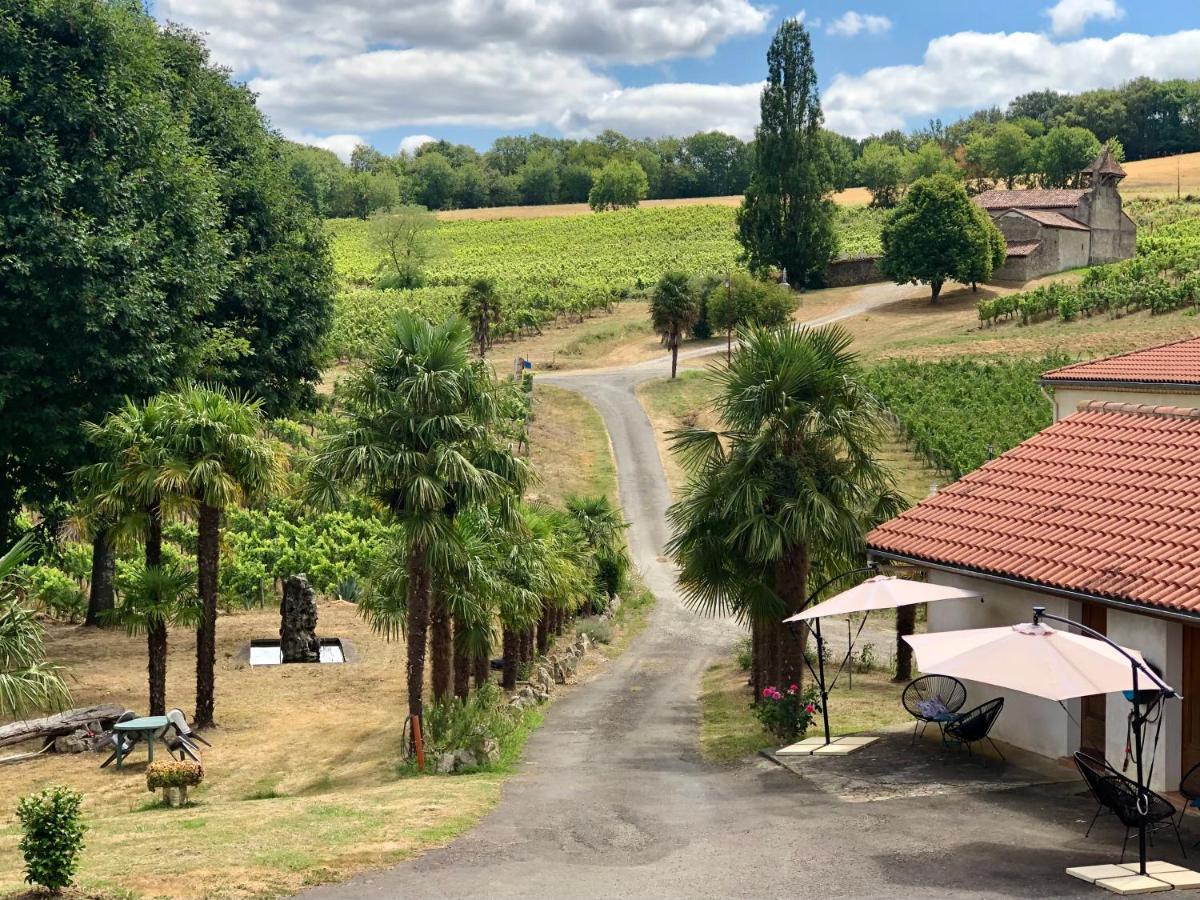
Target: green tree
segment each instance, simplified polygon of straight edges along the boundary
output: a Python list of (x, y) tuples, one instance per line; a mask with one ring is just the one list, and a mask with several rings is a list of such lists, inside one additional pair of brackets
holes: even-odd
[(637, 162), (614, 158), (605, 164), (603, 168), (596, 174), (588, 196), (588, 203), (594, 211), (614, 210), (624, 207), (636, 207), (647, 194), (648, 184), (646, 173)]
[[(169, 28), (161, 38), (178, 103), (194, 143), (216, 166), (221, 231), (228, 248), (222, 267), (227, 275), (211, 309), (201, 319), (210, 337), (202, 349), (207, 353), (195, 375), (259, 398), (272, 416), (314, 406), (327, 334), (332, 323), (334, 285), (332, 260), (321, 221), (309, 210), (290, 179), (281, 139), (270, 131), (248, 88), (230, 83), (228, 70), (213, 66), (200, 36), (187, 31)], [(246, 351), (225, 355), (222, 348), (244, 344)]]
[(165, 715), (169, 627), (174, 626), (191, 627), (200, 620), (200, 605), (196, 602), (194, 573), (175, 562), (149, 568), (140, 566), (119, 592), (120, 602), (104, 616), (107, 621), (121, 626), (131, 635), (145, 635), (147, 641), (149, 715)]
[(1079, 186), (1082, 172), (1100, 152), (1100, 143), (1096, 136), (1086, 129), (1078, 127), (1059, 126), (1053, 128), (1036, 142), (1038, 167), (1043, 183), (1047, 187), (1057, 188)]
[(650, 304), (651, 326), (663, 339), (671, 354), (671, 377), (675, 379), (677, 372), (678, 347), (683, 335), (691, 329), (699, 317), (699, 302), (690, 280), (686, 273), (676, 271), (665, 273), (655, 287)]
[(968, 197), (962, 184), (949, 176), (939, 175), (916, 182), (885, 224), (881, 236), (883, 254), (879, 264), (882, 272), (898, 283), (928, 283), (931, 289), (931, 302), (936, 302), (945, 281), (951, 278), (965, 283), (986, 281), (991, 275), (995, 258), (995, 241), (990, 232), (997, 230), (988, 217), (978, 215), (979, 210)]
[(460, 303), (460, 313), (470, 325), (481, 358), (483, 358), (491, 342), (491, 330), (494, 325), (498, 324), (502, 316), (502, 303), (493, 279), (482, 277), (473, 280), (465, 291)]
[(624, 520), (619, 509), (604, 495), (590, 496), (571, 496), (565, 500), (565, 512), (575, 523), (595, 560), (597, 575), (597, 587), (610, 600), (622, 590), (632, 563), (624, 534), (630, 523)]
[(70, 702), (70, 694), (58, 667), (46, 662), (42, 627), (33, 611), (25, 608), (18, 600), (17, 570), (30, 557), (32, 536), (26, 535), (0, 557), (0, 717), (15, 718), (35, 710), (61, 707)]
[(222, 517), (225, 508), (268, 497), (280, 482), (281, 468), (274, 444), (263, 436), (267, 428), (261, 404), (219, 386), (187, 384), (156, 399), (162, 411), (150, 438), (160, 447), (162, 462), (158, 481), (161, 490), (194, 515), (197, 523), (197, 578), (200, 612), (197, 634), (197, 649), (195, 721), (200, 728), (214, 724), (216, 632)]
[(518, 172), (522, 202), (528, 205), (542, 205), (556, 202), (559, 194), (558, 162), (549, 151), (537, 151), (529, 156), (525, 163)]
[(313, 213), (322, 217), (334, 215), (334, 198), (343, 189), (349, 173), (346, 167), (333, 152), (325, 149), (284, 141), (282, 145), (282, 154), (291, 180)]
[(450, 162), (441, 153), (429, 152), (420, 155), (408, 165), (408, 173), (413, 181), (414, 195), (420, 205), (432, 210), (448, 209), (458, 189), (456, 174)]
[(437, 219), (425, 207), (409, 205), (373, 213), (368, 226), (368, 239), (373, 249), (382, 254), (386, 270), (378, 283), (378, 287), (411, 289), (423, 285), (425, 266), (437, 255)]
[(908, 174), (910, 165), (904, 152), (895, 146), (878, 141), (871, 141), (865, 147), (857, 163), (858, 181), (872, 193), (872, 206), (890, 208), (899, 201)]
[(88, 460), (82, 422), (100, 418), (126, 397), (145, 398), (167, 386), (180, 371), (187, 371), (204, 334), (200, 322), (228, 278), (214, 165), (194, 143), (160, 86), (171, 79), (153, 20), (130, 4), (81, 3), (73, 0), (5, 4), (0, 41), (0, 161), (6, 187), (0, 215), (6, 264), (0, 267), (0, 515), (0, 547), (14, 537), (13, 519), (21, 504), (38, 505), (69, 495), (71, 471)]
[(835, 325), (814, 329), (792, 326), (776, 330), (754, 330), (747, 334), (728, 368), (711, 370), (720, 430), (685, 428), (670, 434), (672, 449), (690, 476), (682, 497), (667, 513), (673, 534), (667, 549), (680, 567), (679, 582), (687, 603), (707, 614), (733, 614), (752, 627), (754, 689), (803, 682), (803, 641), (781, 622), (801, 609), (807, 598), (810, 575), (820, 579), (862, 562), (864, 531), (902, 507), (889, 471), (875, 456), (885, 428), (881, 410), (861, 381), (849, 334)]
[(425, 660), (433, 573), (452, 556), (460, 541), (455, 525), (458, 514), (473, 508), (495, 503), (501, 511), (501, 525), (511, 524), (515, 514), (512, 501), (529, 477), (526, 464), (504, 449), (494, 433), (501, 413), (495, 388), (482, 362), (470, 360), (471, 331), (461, 318), (436, 325), (402, 311), (368, 366), (348, 383), (341, 425), (314, 455), (307, 494), (318, 505), (338, 505), (346, 489), (358, 489), (387, 510), (390, 517), (404, 528), (404, 561), (384, 583), (385, 596), (363, 611), (374, 626), (390, 633), (401, 622), (407, 639), (407, 679), (409, 716), (421, 717), (423, 710)]
[(996, 125), (988, 136), (983, 139), (981, 162), (985, 171), (989, 176), (1003, 180), (1008, 189), (1013, 189), (1016, 178), (1030, 173), (1034, 167), (1034, 141), (1027, 132), (1016, 124), (1005, 122)]
[(937, 174), (945, 174), (960, 178), (960, 169), (937, 142), (930, 140), (923, 143), (909, 158), (907, 182), (910, 183), (920, 178), (928, 177)]
[(781, 23), (768, 52), (768, 78), (761, 97), (761, 120), (756, 132), (754, 170), (737, 218), (738, 238), (751, 270), (761, 273), (775, 266), (785, 269), (793, 284), (804, 285), (819, 280), (836, 250), (832, 200), (833, 174), (826, 141), (822, 138), (822, 117), (810, 39), (803, 25), (793, 17)]
[(587, 202), (593, 183), (593, 171), (585, 165), (578, 163), (571, 163), (562, 168), (559, 179), (559, 201), (565, 203), (580, 203)]

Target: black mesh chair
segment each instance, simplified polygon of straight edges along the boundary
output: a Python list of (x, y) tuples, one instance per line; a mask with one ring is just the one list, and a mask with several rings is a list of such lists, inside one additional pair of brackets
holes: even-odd
[[(1183, 818), (1189, 807), (1200, 809), (1200, 763), (1197, 763), (1185, 773), (1180, 782), (1178, 791), (1186, 801), (1180, 811), (1178, 824), (1182, 826)], [(1200, 845), (1199, 840), (1196, 845)]]
[(990, 732), (1003, 708), (1004, 698), (995, 698), (957, 717), (943, 726), (943, 738), (944, 742), (966, 748), (969, 755), (973, 744), (987, 740), (1001, 759), (1005, 760), (1004, 755), (990, 738)]
[(1101, 781), (1107, 778), (1121, 775), (1104, 760), (1078, 750), (1074, 755), (1074, 761), (1089, 788), (1089, 791), (1098, 804), (1098, 808), (1085, 833), (1085, 838), (1089, 836), (1100, 814), (1105, 811), (1112, 811), (1106, 804), (1103, 798)]
[(1128, 842), (1132, 832), (1144, 823), (1151, 834), (1157, 830), (1168, 827), (1173, 829), (1181, 851), (1186, 859), (1186, 853), (1175, 817), (1174, 805), (1153, 791), (1146, 790), (1147, 807), (1144, 813), (1139, 811), (1137, 784), (1121, 774), (1101, 778), (1098, 783), (1098, 795), (1103, 805), (1111, 810), (1126, 829), (1122, 847), (1121, 863), (1123, 862)]
[[(902, 694), (902, 704), (907, 712), (917, 720), (914, 726), (913, 741), (921, 734), (930, 723), (936, 723), (941, 727), (965, 704), (967, 696), (965, 686), (954, 677), (938, 675), (927, 675), (916, 679), (907, 685)], [(940, 704), (950, 715), (939, 717), (929, 715), (928, 706), (931, 702)]]

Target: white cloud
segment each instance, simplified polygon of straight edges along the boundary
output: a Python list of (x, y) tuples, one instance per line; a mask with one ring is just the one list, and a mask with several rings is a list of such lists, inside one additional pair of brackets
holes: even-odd
[(1115, 0), (1060, 0), (1055, 5), (1045, 10), (1045, 14), (1050, 17), (1053, 34), (1061, 36), (1070, 36), (1080, 33), (1088, 22), (1093, 19), (1112, 21), (1122, 19), (1125, 13)]
[(852, 37), (862, 32), (870, 34), (879, 34), (885, 32), (891, 28), (893, 22), (885, 16), (870, 14), (863, 14), (850, 10), (831, 22), (827, 28), (827, 33), (847, 37)]
[(409, 155), (413, 154), (424, 145), (431, 143), (436, 143), (437, 138), (426, 134), (415, 134), (404, 137), (398, 145), (397, 152)]
[(596, 133), (610, 127), (633, 137), (692, 134), (699, 131), (718, 130), (747, 139), (752, 137), (759, 118), (759, 99), (763, 84), (756, 82), (742, 85), (720, 84), (669, 83), (610, 91), (592, 102), (577, 108), (560, 118), (556, 124), (566, 135), (577, 137)]
[(1200, 29), (1165, 35), (1122, 34), (1109, 39), (1092, 38), (1058, 43), (1041, 34), (960, 32), (930, 41), (921, 64), (874, 68), (860, 75), (837, 74), (823, 97), (828, 128), (856, 137), (903, 127), (908, 119), (928, 117), (952, 109), (972, 110), (991, 105), (1004, 105), (1019, 94), (1047, 88), (1069, 92), (1112, 86), (1142, 75), (1158, 79), (1200, 77)]
[(285, 129), (284, 134), (289, 140), (333, 151), (344, 163), (349, 163), (352, 152), (357, 145), (370, 143), (363, 136), (355, 134), (334, 134), (323, 136), (300, 132), (292, 132)]

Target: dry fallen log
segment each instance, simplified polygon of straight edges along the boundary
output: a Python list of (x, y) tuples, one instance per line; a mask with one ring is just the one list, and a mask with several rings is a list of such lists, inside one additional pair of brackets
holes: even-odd
[(93, 721), (99, 721), (103, 726), (108, 726), (124, 711), (122, 707), (110, 705), (99, 705), (84, 708), (69, 710), (43, 718), (17, 721), (0, 727), (0, 747), (7, 746), (37, 739), (52, 740), (56, 737), (69, 734)]

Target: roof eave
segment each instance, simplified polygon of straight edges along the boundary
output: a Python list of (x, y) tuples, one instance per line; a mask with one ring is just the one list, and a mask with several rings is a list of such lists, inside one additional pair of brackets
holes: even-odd
[(1163, 391), (1173, 393), (1200, 393), (1200, 382), (1189, 382), (1145, 381), (1118, 379), (1057, 378), (1044, 375), (1038, 380), (1042, 387), (1098, 388)]
[(1026, 590), (1030, 590), (1066, 599), (1090, 602), (1125, 611), (1194, 624), (1200, 623), (1200, 613), (1149, 605), (1126, 599), (1108, 597), (999, 574), (980, 569), (932, 560), (868, 546), (868, 561), (881, 558), (958, 575), (986, 580)]

